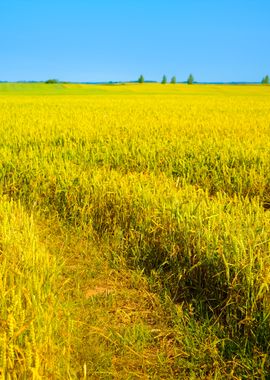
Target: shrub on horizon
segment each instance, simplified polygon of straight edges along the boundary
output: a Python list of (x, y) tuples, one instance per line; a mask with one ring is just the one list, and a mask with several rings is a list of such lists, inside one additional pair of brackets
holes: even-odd
[(55, 84), (60, 82), (56, 79), (48, 79), (48, 80), (44, 82), (47, 84)]

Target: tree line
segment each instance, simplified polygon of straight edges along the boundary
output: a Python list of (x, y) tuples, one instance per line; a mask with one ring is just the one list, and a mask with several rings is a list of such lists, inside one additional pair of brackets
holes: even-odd
[[(261, 83), (264, 84), (270, 84), (270, 80), (269, 75), (267, 75), (262, 79)], [(186, 83), (189, 84), (193, 84), (194, 82), (194, 78), (192, 74), (190, 74), (187, 79)], [(167, 84), (168, 82), (166, 75), (163, 75), (162, 79), (160, 83), (163, 84)], [(143, 83), (145, 82), (144, 77), (145, 76), (141, 75), (140, 76), (138, 79), (138, 83)], [(176, 76), (173, 76), (171, 79), (170, 83), (173, 84), (177, 83), (176, 82)]]
[[(66, 83), (64, 82), (60, 82), (59, 80), (55, 79), (48, 79), (48, 80), (44, 82), (47, 84)], [(269, 75), (265, 75), (261, 81), (262, 84), (270, 84), (270, 80)], [(194, 78), (192, 74), (190, 74), (187, 79), (186, 83), (189, 84), (193, 84), (194, 82)], [(164, 74), (160, 83), (162, 84), (166, 84), (168, 83), (167, 76), (165, 75)], [(138, 79), (138, 83), (144, 83), (145, 81), (144, 76), (142, 75), (140, 75)], [(177, 83), (176, 76), (173, 76), (170, 81), (171, 84), (175, 84)]]
[[(194, 82), (194, 78), (192, 74), (190, 74), (187, 79), (187, 84), (193, 84)], [(160, 83), (163, 84), (167, 84), (168, 82), (166, 75), (163, 75), (162, 79)], [(140, 75), (138, 79), (138, 83), (144, 83), (145, 81), (144, 76), (142, 75)], [(171, 79), (170, 83), (172, 84), (176, 84), (176, 76), (173, 76)]]

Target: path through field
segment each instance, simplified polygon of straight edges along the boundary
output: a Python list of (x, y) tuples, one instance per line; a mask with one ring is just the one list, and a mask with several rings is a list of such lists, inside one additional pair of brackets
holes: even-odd
[(103, 243), (92, 242), (79, 236), (76, 232), (58, 225), (55, 220), (39, 220), (38, 225), (40, 239), (50, 253), (58, 257), (63, 263), (60, 285), (62, 289), (61, 300), (66, 305), (72, 327), (69, 338), (71, 343), (70, 350), (71, 365), (70, 374), (71, 378), (111, 379), (172, 379), (179, 378), (180, 372), (176, 359), (181, 357), (185, 360), (188, 355), (174, 341), (174, 331), (170, 326), (171, 313), (166, 313), (158, 296), (149, 290), (149, 286), (146, 279), (140, 271), (132, 271), (127, 268), (124, 262), (118, 262), (119, 258), (113, 255), (111, 247)]

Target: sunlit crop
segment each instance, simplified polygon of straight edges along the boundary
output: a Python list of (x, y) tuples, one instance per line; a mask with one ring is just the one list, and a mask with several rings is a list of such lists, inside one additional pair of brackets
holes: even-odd
[[(269, 371), (270, 311), (269, 301), (270, 223), (270, 95), (268, 86), (199, 86), (139, 84), (117, 86), (56, 85), (37, 85), (7, 88), (1, 84), (0, 91), (0, 294), (1, 299), (0, 322), (0, 370), (3, 378), (55, 378), (76, 378), (85, 364), (78, 362), (72, 340), (76, 338), (64, 296), (58, 293), (65, 259), (47, 251), (36, 232), (37, 217), (56, 219), (94, 242), (107, 241), (117, 255), (123, 257), (129, 268), (140, 269), (148, 278), (153, 290), (159, 293), (165, 289), (176, 306), (182, 310), (182, 319), (208, 325), (216, 345), (200, 356), (196, 365), (188, 358), (194, 356), (195, 348), (206, 343), (205, 332), (197, 330), (198, 340), (187, 324), (178, 322), (178, 341), (183, 341), (183, 356), (175, 354), (177, 366), (181, 365), (186, 376), (224, 378), (230, 373), (237, 378), (258, 378)], [(194, 364), (184, 365), (185, 360)]]

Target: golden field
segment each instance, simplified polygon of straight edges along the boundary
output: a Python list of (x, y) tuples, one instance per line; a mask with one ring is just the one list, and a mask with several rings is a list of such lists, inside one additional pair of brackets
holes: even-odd
[(139, 84), (114, 85), (30, 84), (0, 84), (0, 294), (1, 300), (0, 323), (0, 372), (3, 379), (269, 379), (270, 301), (270, 86), (181, 85)]

